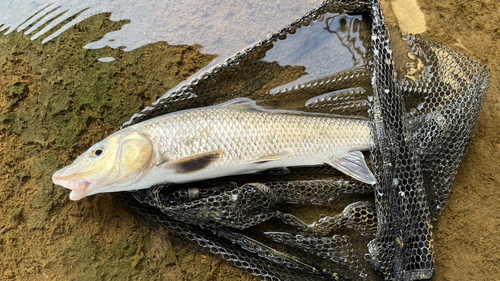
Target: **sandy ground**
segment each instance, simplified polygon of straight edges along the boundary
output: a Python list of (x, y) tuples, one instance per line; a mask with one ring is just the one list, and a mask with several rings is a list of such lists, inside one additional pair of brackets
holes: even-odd
[[(108, 195), (97, 196), (76, 202), (68, 201), (68, 191), (52, 185), (50, 177), (55, 170), (70, 162), (85, 149), (111, 132), (135, 113), (210, 61), (213, 57), (199, 53), (197, 47), (169, 46), (161, 42), (145, 46), (130, 52), (114, 49), (84, 50), (82, 46), (101, 37), (107, 32), (121, 28), (124, 22), (111, 22), (108, 15), (97, 15), (77, 25), (73, 30), (42, 46), (39, 40), (29, 41), (27, 37), (16, 33), (0, 37), (0, 157), (0, 280), (249, 280), (253, 279), (228, 265), (199, 253), (191, 246), (172, 243), (166, 231), (151, 231), (137, 222)], [(498, 77), (500, 62), (500, 52), (497, 46), (500, 39), (500, 6), (496, 0), (429, 0), (407, 1), (395, 0), (382, 2), (389, 24), (414, 32), (422, 32), (422, 36), (450, 47), (488, 65), (493, 75), (476, 136), (460, 170), (444, 215), (435, 234), (436, 276), (433, 280), (496, 280), (500, 271), (500, 193), (499, 189), (500, 125), (500, 91)], [(116, 57), (117, 61), (103, 65), (95, 59), (109, 56)], [(419, 6), (424, 19), (415, 11)], [(405, 7), (407, 12), (414, 17), (405, 16)], [(97, 28), (99, 32), (86, 32)]]
[(500, 87), (499, 83), (500, 51), (498, 47), (500, 36), (500, 3), (494, 0), (476, 1), (438, 1), (424, 0), (418, 2), (425, 14), (428, 29), (422, 36), (452, 48), (487, 65), (492, 73), (492, 78), (475, 138), (469, 151), (460, 169), (451, 194), (447, 208), (435, 235), (436, 265), (436, 280), (498, 280), (500, 269), (500, 167), (499, 163), (500, 155)]

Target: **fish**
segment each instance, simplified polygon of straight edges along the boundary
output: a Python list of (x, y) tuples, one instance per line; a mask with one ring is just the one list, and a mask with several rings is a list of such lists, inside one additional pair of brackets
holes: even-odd
[(372, 143), (369, 119), (324, 114), (272, 109), (266, 109), (257, 105), (255, 101), (245, 98), (240, 98), (217, 105), (177, 111), (150, 119), (119, 130), (92, 146), (71, 164), (53, 173), (53, 183), (71, 190), (70, 200), (78, 200), (97, 193), (139, 190), (166, 183), (185, 183), (235, 175), (250, 174), (271, 169), (299, 166), (312, 166), (328, 164), (356, 180), (372, 185), (376, 183), (376, 179), (366, 164), (362, 151), (368, 151)]

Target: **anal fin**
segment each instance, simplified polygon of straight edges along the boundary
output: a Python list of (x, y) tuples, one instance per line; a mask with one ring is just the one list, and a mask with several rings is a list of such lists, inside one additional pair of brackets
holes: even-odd
[(365, 161), (363, 153), (359, 151), (354, 151), (343, 157), (335, 160), (331, 160), (329, 164), (343, 173), (352, 177), (360, 181), (364, 182), (368, 184), (374, 184), (377, 182), (374, 176), (368, 167)]
[(180, 159), (175, 161), (158, 164), (158, 167), (165, 169), (174, 169), (177, 173), (184, 174), (193, 172), (201, 170), (205, 168), (215, 161), (220, 158), (225, 151), (225, 149), (219, 149), (211, 151), (204, 153), (198, 154)]

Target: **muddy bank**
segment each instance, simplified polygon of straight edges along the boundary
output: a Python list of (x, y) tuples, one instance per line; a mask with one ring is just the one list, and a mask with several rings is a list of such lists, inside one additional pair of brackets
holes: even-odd
[[(0, 38), (0, 152), (2, 156), (0, 170), (1, 189), (0, 196), (0, 251), (3, 257), (0, 261), (0, 279), (25, 280), (105, 280), (152, 279), (181, 280), (185, 278), (201, 280), (234, 269), (194, 252), (192, 248), (173, 245), (165, 239), (166, 233), (154, 233), (134, 220), (130, 215), (113, 202), (111, 196), (105, 195), (77, 202), (69, 201), (67, 191), (51, 184), (51, 173), (69, 163), (85, 149), (115, 130), (133, 114), (137, 112), (212, 60), (214, 56), (200, 54), (196, 46), (170, 46), (164, 42), (148, 45), (130, 52), (108, 48), (93, 50), (82, 49), (84, 45), (98, 39), (108, 32), (119, 29), (127, 21), (115, 22), (109, 20), (109, 14), (92, 16), (47, 44), (41, 45), (42, 38), (32, 41), (28, 37), (15, 32)], [(107, 63), (99, 62), (99, 57), (116, 57), (116, 61)]]
[[(500, 4), (496, 1), (483, 0), (471, 1), (440, 1), (418, 0), (417, 3), (425, 17), (426, 29), (412, 27), (422, 31), (421, 36), (449, 47), (487, 65), (493, 74), (474, 141), (461, 166), (454, 184), (444, 215), (435, 232), (436, 272), (435, 280), (494, 280), (500, 271), (500, 188), (500, 165), (498, 160), (500, 156), (500, 100), (499, 82), (500, 52), (498, 46), (500, 38)], [(392, 1), (383, 1), (384, 6), (389, 24), (397, 25), (405, 17), (404, 12), (398, 11), (400, 3), (395, 11), (403, 14), (397, 18), (390, 8)], [(396, 0), (411, 7), (412, 0)], [(406, 22), (406, 26), (419, 25), (420, 21)], [(408, 14), (415, 12), (407, 9)]]
[(500, 42), (500, 4), (496, 1), (483, 0), (475, 1), (435, 1), (424, 0), (418, 2), (424, 12), (429, 30), (421, 35), (450, 47), (487, 65), (492, 73), (491, 84), (484, 105), (477, 133), (460, 169), (451, 194), (447, 208), (435, 236), (437, 274), (435, 280), (495, 280), (500, 272), (500, 187), (500, 87), (499, 83), (500, 59), (500, 50), (498, 46)]

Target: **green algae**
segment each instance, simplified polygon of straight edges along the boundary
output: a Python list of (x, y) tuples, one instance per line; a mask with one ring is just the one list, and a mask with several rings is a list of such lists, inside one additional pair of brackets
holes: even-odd
[[(97, 15), (75, 26), (76, 34), (71, 30), (62, 34), (44, 45), (40, 43), (42, 38), (33, 41), (18, 32), (0, 37), (0, 44), (2, 48), (2, 58), (4, 67), (21, 66), (31, 74), (26, 82), (23, 75), (5, 82), (3, 94), (9, 101), (5, 111), (0, 114), (3, 123), (12, 133), (21, 134), (24, 143), (36, 142), (46, 145), (53, 142), (56, 147), (67, 148), (75, 145), (90, 123), (96, 119), (102, 120), (108, 129), (118, 127), (134, 113), (138, 112), (144, 107), (198, 69), (199, 65), (186, 63), (186, 58), (194, 55), (194, 62), (205, 66), (214, 56), (198, 54), (199, 47), (181, 46), (168, 46), (164, 41), (148, 45), (130, 52), (124, 52), (123, 48), (113, 49), (108, 47), (96, 50), (82, 48), (88, 43), (98, 40), (108, 32), (118, 29), (129, 21), (112, 22), (107, 19), (108, 15)], [(96, 59), (102, 57), (116, 57), (114, 62), (101, 62)], [(28, 99), (23, 103), (18, 102), (23, 99)], [(184, 54), (177, 54), (182, 49)]]
[[(60, 256), (61, 262), (66, 265), (63, 272), (73, 280), (125, 280), (130, 276), (134, 269), (132, 260), (137, 259), (136, 256), (141, 256), (136, 254), (137, 244), (140, 238), (136, 236), (133, 240), (123, 241), (118, 241), (112, 244), (108, 247), (104, 247), (89, 237), (81, 236), (75, 236), (71, 243), (62, 248), (51, 247), (49, 251), (53, 254)], [(84, 261), (88, 262), (73, 263), (73, 260)]]

